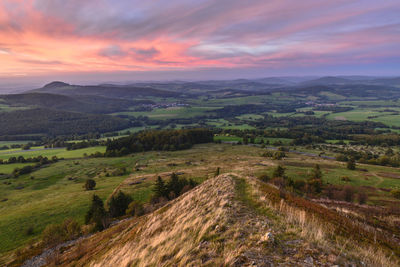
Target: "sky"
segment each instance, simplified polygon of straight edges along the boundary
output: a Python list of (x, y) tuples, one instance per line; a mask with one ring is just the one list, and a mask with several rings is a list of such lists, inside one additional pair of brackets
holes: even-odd
[(376, 75), (391, 76), (400, 75), (400, 0), (301, 0), (212, 0), (67, 0), (0, 0), (0, 84), (35, 83), (54, 80), (82, 82), (101, 82), (108, 81), (212, 79), (251, 78), (272, 76), (335, 75)]

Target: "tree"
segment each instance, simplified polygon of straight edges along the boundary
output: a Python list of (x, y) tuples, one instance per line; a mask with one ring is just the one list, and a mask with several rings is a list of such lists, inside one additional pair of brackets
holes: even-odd
[(102, 200), (97, 195), (93, 195), (91, 205), (85, 217), (85, 223), (88, 224), (93, 223), (95, 226), (94, 230), (100, 231), (108, 227), (108, 215), (104, 207), (104, 204)]
[(170, 194), (172, 192), (174, 193), (175, 197), (179, 195), (182, 188), (179, 179), (178, 175), (174, 173), (172, 173), (169, 181), (167, 186), (168, 190), (168, 194)]
[(85, 183), (85, 189), (88, 190), (94, 190), (95, 186), (96, 186), (96, 182), (92, 179), (87, 179)]
[(108, 204), (109, 208), (109, 213), (111, 217), (118, 217), (124, 215), (129, 205), (132, 201), (132, 198), (128, 195), (125, 194), (121, 191), (120, 190), (116, 196), (112, 196)]
[(354, 158), (350, 158), (347, 163), (347, 169), (351, 170), (355, 170), (356, 168), (356, 163)]
[(168, 195), (167, 188), (163, 179), (159, 176), (158, 177), (154, 187), (155, 197), (167, 197)]
[(273, 172), (273, 176), (274, 178), (278, 177), (283, 178), (285, 177), (285, 168), (280, 165), (279, 164)]
[(214, 175), (215, 177), (219, 175), (220, 173), (220, 167), (217, 167), (217, 168)]
[(322, 177), (322, 172), (320, 168), (320, 165), (318, 164), (316, 164), (313, 169), (312, 172), (311, 178), (314, 179), (321, 179)]

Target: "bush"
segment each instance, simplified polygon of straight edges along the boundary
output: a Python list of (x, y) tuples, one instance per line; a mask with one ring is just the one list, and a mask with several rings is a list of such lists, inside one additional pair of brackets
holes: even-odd
[(25, 230), (25, 234), (29, 236), (29, 235), (33, 235), (34, 233), (34, 228), (31, 226), (30, 226)]
[(85, 189), (88, 190), (94, 190), (95, 186), (96, 186), (96, 182), (92, 179), (87, 179), (85, 183)]
[(344, 187), (342, 193), (343, 195), (343, 199), (348, 202), (353, 202), (355, 191), (353, 187), (348, 185)]
[(316, 164), (313, 169), (311, 174), (311, 178), (314, 179), (321, 179), (322, 177), (322, 172), (319, 165), (320, 164)]
[(61, 224), (51, 224), (46, 226), (42, 233), (42, 240), (45, 246), (53, 247), (54, 246), (64, 241), (65, 237), (64, 236), (64, 232)]
[(356, 159), (352, 158), (347, 162), (347, 169), (351, 170), (355, 170), (356, 169), (356, 165), (355, 160)]
[(286, 182), (283, 178), (277, 177), (276, 177), (272, 179), (271, 182), (271, 183), (280, 188), (284, 188), (286, 186)]
[(66, 219), (63, 223), (59, 224), (53, 224), (47, 225), (43, 232), (42, 233), (42, 240), (45, 245), (45, 246), (49, 246), (51, 247), (68, 240), (72, 240), (77, 238), (81, 234), (80, 227), (80, 226), (75, 220), (71, 219)]
[(341, 181), (350, 182), (351, 181), (349, 177), (347, 176), (342, 176), (341, 179)]
[(303, 189), (306, 184), (307, 183), (303, 180), (297, 180), (295, 181), (294, 182), (293, 187), (297, 190), (299, 190)]
[(284, 151), (276, 151), (273, 155), (273, 159), (276, 160), (280, 160), (285, 157), (286, 157), (286, 155)]
[(394, 189), (390, 192), (391, 194), (394, 198), (400, 199), (400, 190), (398, 189)]
[(273, 172), (273, 176), (274, 178), (281, 177), (279, 178), (284, 178), (285, 174), (285, 168), (280, 165), (279, 164)]
[(307, 191), (310, 193), (320, 193), (322, 190), (322, 180), (320, 179), (309, 179), (307, 183)]
[(358, 203), (361, 205), (365, 204), (367, 202), (368, 196), (365, 192), (360, 192), (358, 195)]
[(128, 206), (128, 207), (126, 211), (127, 216), (128, 215), (135, 216), (142, 216), (144, 213), (144, 209), (142, 204), (137, 202), (131, 202)]
[(260, 175), (259, 174), (258, 179), (264, 182), (268, 182), (270, 179), (270, 177), (266, 174), (265, 173)]

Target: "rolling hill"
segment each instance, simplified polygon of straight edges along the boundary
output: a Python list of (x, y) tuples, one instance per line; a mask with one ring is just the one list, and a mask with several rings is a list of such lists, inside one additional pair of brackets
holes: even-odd
[(152, 104), (155, 102), (148, 100), (132, 100), (109, 98), (93, 95), (74, 95), (70, 96), (57, 94), (43, 93), (24, 93), (18, 94), (4, 95), (0, 96), (8, 105), (15, 106), (34, 107), (47, 108), (66, 111), (88, 113), (93, 113), (104, 114), (122, 111), (134, 106), (138, 106), (144, 104)]
[(92, 95), (104, 97), (113, 98), (136, 99), (142, 97), (178, 97), (181, 95), (178, 93), (164, 90), (154, 89), (150, 87), (119, 86), (117, 85), (90, 85), (86, 86), (82, 85), (72, 85), (61, 82), (52, 82), (39, 89), (32, 90), (32, 92), (47, 93), (66, 95), (72, 96), (75, 95)]
[(130, 122), (120, 118), (105, 115), (95, 114), (88, 114), (55, 110), (40, 108), (1, 113), (0, 119), (0, 135), (16, 135), (37, 134), (60, 135), (84, 134), (97, 132), (101, 133), (124, 129), (130, 127)]
[[(150, 214), (137, 218), (126, 219), (106, 230), (75, 242), (62, 249), (63, 253), (46, 259), (54, 260), (46, 264), (62, 266), (277, 266), (331, 266), (337, 264), (346, 266), (395, 264), (381, 254), (377, 247), (375, 253), (369, 253), (366, 247), (359, 246), (358, 241), (353, 240), (350, 233), (346, 237), (337, 235), (335, 241), (328, 238), (334, 227), (327, 219), (337, 213), (319, 205), (302, 203), (292, 206), (290, 201), (281, 200), (277, 189), (249, 177), (241, 177), (234, 173), (227, 173), (209, 180)], [(346, 249), (346, 255), (340, 252), (349, 240), (355, 243)], [(321, 210), (327, 218), (312, 214)], [(301, 205), (309, 205), (307, 212), (302, 211)], [(349, 219), (341, 216), (343, 222), (351, 224)], [(347, 226), (341, 226), (343, 233), (347, 233)], [(40, 261), (41, 257), (35, 259)]]

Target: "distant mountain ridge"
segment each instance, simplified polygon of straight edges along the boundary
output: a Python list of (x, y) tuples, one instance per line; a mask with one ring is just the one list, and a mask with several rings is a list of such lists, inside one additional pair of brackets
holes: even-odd
[(92, 95), (104, 97), (134, 99), (140, 97), (150, 96), (157, 97), (176, 97), (180, 96), (180, 93), (163, 90), (155, 89), (147, 87), (124, 86), (112, 85), (72, 85), (62, 82), (56, 81), (45, 85), (41, 88), (32, 90), (29, 92), (46, 93), (59, 94), (72, 96), (73, 95)]

